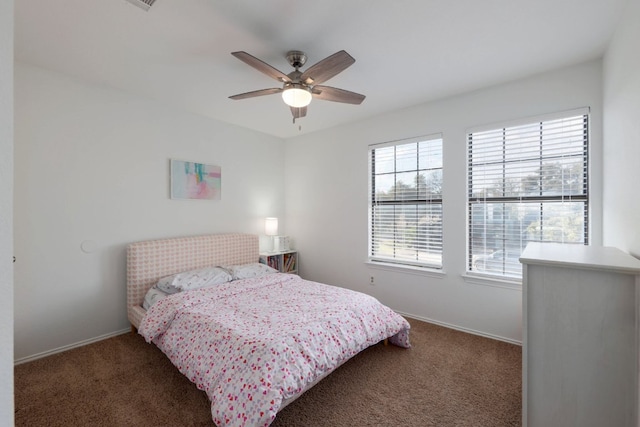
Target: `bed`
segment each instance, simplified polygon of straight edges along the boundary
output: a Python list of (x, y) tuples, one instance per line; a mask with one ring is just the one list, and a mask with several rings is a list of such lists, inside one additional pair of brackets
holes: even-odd
[[(338, 287), (304, 280), (296, 275), (270, 271), (262, 273), (266, 266), (256, 264), (259, 258), (258, 235), (227, 233), (136, 242), (127, 246), (127, 294), (128, 316), (132, 329), (160, 348), (181, 372), (207, 394), (211, 403), (212, 419), (217, 426), (269, 426), (280, 410), (356, 354), (382, 340), (409, 349), (409, 325), (406, 320), (370, 296)], [(168, 277), (178, 277), (184, 272), (210, 268), (219, 266), (232, 277), (214, 285), (185, 290), (163, 298), (145, 310), (143, 304), (146, 295)]]

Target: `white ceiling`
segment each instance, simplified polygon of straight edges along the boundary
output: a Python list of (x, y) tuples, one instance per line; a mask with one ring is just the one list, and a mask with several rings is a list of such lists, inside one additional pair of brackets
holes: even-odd
[[(605, 50), (628, 0), (315, 0), (157, 0), (147, 13), (124, 0), (32, 0), (15, 2), (15, 59), (149, 98), (210, 117), (283, 138), (324, 129), (437, 99), (600, 57)], [(288, 50), (303, 50), (309, 58), (305, 68), (344, 48), (357, 62), (325, 84), (367, 95), (360, 106), (313, 100), (306, 117), (293, 124), (290, 112), (278, 94), (236, 101), (227, 96), (280, 85), (232, 56), (230, 52), (244, 50), (287, 74), (292, 70), (284, 56)]]

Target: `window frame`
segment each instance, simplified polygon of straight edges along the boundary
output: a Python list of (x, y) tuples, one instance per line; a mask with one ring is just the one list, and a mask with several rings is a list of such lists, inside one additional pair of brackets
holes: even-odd
[[(367, 262), (374, 265), (399, 268), (403, 270), (412, 269), (427, 272), (442, 273), (444, 252), (443, 213), (444, 207), (442, 189), (444, 166), (444, 141), (441, 133), (420, 136), (368, 145), (368, 231)], [(375, 218), (376, 206), (407, 206), (411, 205), (428, 207), (432, 205), (438, 205), (440, 212), (439, 239), (440, 250), (438, 254), (439, 262), (420, 261), (415, 259), (411, 260), (401, 258), (380, 256), (375, 250), (376, 236), (380, 231), (376, 229)], [(384, 148), (415, 144), (422, 142), (441, 141), (438, 149), (440, 153), (440, 166), (420, 168), (420, 151), (416, 150), (416, 169), (397, 171), (396, 166), (398, 159), (397, 153), (394, 148), (394, 169), (392, 173), (395, 175), (410, 172), (419, 175), (421, 171), (439, 171), (441, 180), (439, 197), (428, 197), (426, 192), (423, 200), (417, 195), (414, 199), (406, 200), (397, 199), (384, 201), (376, 200), (376, 175), (376, 168), (375, 155), (377, 150)], [(427, 245), (432, 243), (433, 239), (428, 239), (424, 241)], [(416, 248), (416, 254), (420, 251)], [(397, 179), (393, 185), (397, 184)], [(419, 189), (416, 189), (418, 195)]]
[[(482, 284), (492, 281), (507, 287), (521, 283), (521, 276), (508, 275), (504, 262), (500, 273), (480, 271), (474, 267), (474, 249), (472, 243), (473, 224), (472, 207), (473, 203), (490, 204), (511, 203), (540, 204), (541, 210), (543, 202), (554, 203), (567, 201), (582, 203), (582, 236), (583, 242), (567, 244), (579, 244), (588, 245), (593, 238), (591, 234), (592, 219), (590, 216), (592, 200), (591, 189), (590, 152), (592, 145), (590, 107), (586, 107), (577, 109), (548, 114), (517, 120), (471, 128), (466, 131), (467, 161), (466, 200), (466, 248), (465, 277)], [(472, 135), (484, 132), (495, 132), (511, 130), (518, 127), (532, 126), (538, 124), (542, 127), (545, 122), (551, 122), (555, 120), (569, 119), (582, 116), (584, 127), (583, 134), (582, 154), (583, 170), (581, 176), (583, 180), (583, 194), (577, 195), (570, 195), (558, 194), (554, 195), (522, 196), (484, 197), (473, 196), (472, 163)], [(540, 162), (542, 172), (542, 162), (553, 157), (541, 155), (544, 148), (544, 142), (541, 130), (540, 143), (540, 155), (536, 158)], [(508, 234), (506, 228), (502, 227), (502, 235)], [(505, 160), (501, 163), (503, 167), (510, 163)], [(543, 238), (529, 241), (548, 241)], [(506, 140), (503, 144), (503, 148), (508, 144)]]

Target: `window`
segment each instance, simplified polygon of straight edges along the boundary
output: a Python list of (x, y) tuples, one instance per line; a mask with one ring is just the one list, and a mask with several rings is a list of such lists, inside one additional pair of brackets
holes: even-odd
[(528, 242), (548, 242), (588, 244), (588, 143), (589, 135), (588, 110), (568, 113), (528, 124), (468, 133), (468, 270), (482, 274), (501, 276), (508, 279), (521, 277), (521, 265), (518, 258)]
[(442, 268), (442, 137), (438, 135), (370, 146), (370, 218), (369, 259), (373, 261), (436, 268)]

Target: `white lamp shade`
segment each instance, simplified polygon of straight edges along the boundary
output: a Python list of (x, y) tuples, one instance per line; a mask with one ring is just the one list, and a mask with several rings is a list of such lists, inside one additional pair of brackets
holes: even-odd
[(272, 217), (270, 217), (265, 219), (265, 234), (269, 236), (274, 236), (278, 234), (278, 218)]
[(312, 96), (309, 90), (298, 87), (291, 87), (286, 89), (282, 93), (282, 97), (285, 103), (290, 106), (296, 108), (305, 107), (311, 103)]

